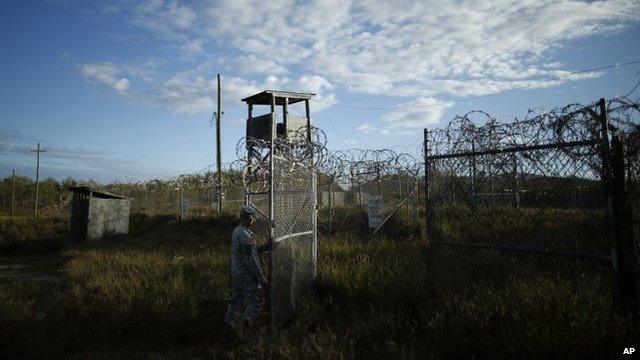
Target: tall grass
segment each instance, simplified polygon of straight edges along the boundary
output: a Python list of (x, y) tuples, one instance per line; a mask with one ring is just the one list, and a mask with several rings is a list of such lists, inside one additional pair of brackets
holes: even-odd
[(16, 253), (20, 252), (39, 253), (47, 253), (56, 252), (63, 248), (67, 243), (69, 224), (68, 218), (45, 218), (35, 219), (27, 217), (17, 217), (13, 218), (7, 217), (5, 218), (0, 218), (0, 253)]
[[(300, 306), (298, 315), (282, 328), (272, 332), (257, 329), (233, 343), (222, 335), (224, 313), (228, 296), (228, 266), (230, 234), (235, 220), (232, 216), (218, 222), (209, 219), (183, 223), (174, 218), (137, 217), (132, 225), (133, 238), (121, 242), (89, 244), (64, 250), (61, 254), (67, 259), (64, 271), (65, 287), (52, 293), (38, 287), (0, 285), (0, 356), (103, 358), (210, 358), (441, 358), (446, 357), (517, 358), (610, 358), (618, 346), (632, 343), (640, 334), (633, 321), (610, 313), (608, 295), (595, 286), (576, 293), (572, 274), (560, 278), (551, 272), (534, 271), (523, 277), (492, 278), (471, 292), (437, 291), (427, 285), (424, 242), (393, 237), (381, 237), (367, 245), (356, 235), (333, 237), (332, 241), (319, 240), (318, 277), (313, 291)], [(462, 257), (453, 262), (439, 262), (438, 289), (453, 288), (463, 280), (464, 270), (477, 268), (485, 261), (480, 257)]]

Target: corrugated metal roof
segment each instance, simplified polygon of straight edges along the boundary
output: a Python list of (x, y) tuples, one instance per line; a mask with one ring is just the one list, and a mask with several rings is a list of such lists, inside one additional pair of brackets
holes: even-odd
[(113, 193), (106, 191), (93, 188), (86, 186), (73, 186), (68, 188), (68, 190), (74, 192), (86, 195), (93, 197), (109, 199), (127, 199), (126, 196)]
[(290, 104), (300, 102), (311, 98), (316, 95), (312, 93), (301, 93), (285, 91), (273, 90), (266, 90), (264, 91), (245, 98), (241, 100), (250, 104), (263, 105), (270, 105), (272, 100), (271, 99), (272, 95), (276, 97), (276, 105), (284, 105), (284, 98), (288, 98)]

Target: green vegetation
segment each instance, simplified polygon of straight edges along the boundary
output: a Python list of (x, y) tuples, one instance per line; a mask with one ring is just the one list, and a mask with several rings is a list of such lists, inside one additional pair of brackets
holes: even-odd
[(0, 253), (54, 253), (62, 249), (67, 243), (69, 224), (68, 218), (48, 218), (35, 220), (28, 217), (0, 218)]
[(132, 217), (130, 240), (65, 247), (60, 254), (64, 262), (64, 280), (55, 286), (25, 281), (0, 284), (0, 357), (150, 358), (206, 358), (211, 357), (234, 358), (438, 358), (445, 357), (510, 358), (535, 357), (572, 358), (610, 358), (618, 347), (640, 337), (640, 332), (631, 319), (615, 316), (609, 310), (611, 297), (590, 266), (559, 276), (553, 267), (541, 266), (523, 276), (484, 276), (484, 282), (457, 292), (457, 287), (484, 266), (500, 259), (476, 252), (441, 254), (449, 259), (435, 263), (438, 285), (427, 287), (425, 243), (398, 237), (381, 237), (367, 245), (353, 234), (320, 240), (318, 277), (315, 288), (291, 322), (274, 332), (257, 329), (234, 342), (222, 335), (223, 319), (228, 294), (227, 279), (230, 233), (236, 220), (232, 215), (182, 222), (173, 217), (154, 217), (136, 215)]

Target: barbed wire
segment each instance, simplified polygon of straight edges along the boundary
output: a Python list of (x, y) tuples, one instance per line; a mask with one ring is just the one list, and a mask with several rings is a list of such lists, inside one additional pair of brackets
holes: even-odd
[[(587, 105), (573, 104), (547, 111), (531, 108), (523, 118), (505, 124), (484, 111), (473, 111), (453, 118), (446, 126), (428, 132), (429, 155), (502, 149), (510, 147), (537, 144), (563, 143), (598, 138), (600, 129), (598, 103)], [(274, 154), (280, 161), (279, 166), (313, 166), (317, 170), (319, 186), (331, 184), (347, 189), (353, 186), (381, 181), (394, 176), (420, 177), (424, 170), (423, 143), (400, 145), (384, 149), (365, 149), (355, 148), (330, 151), (326, 145), (328, 136), (320, 129), (313, 126), (309, 140), (305, 127), (286, 137), (277, 137), (274, 143)], [(236, 160), (225, 165), (221, 184), (223, 188), (242, 188), (251, 192), (267, 191), (268, 179), (270, 142), (266, 139), (242, 138), (236, 144)], [(110, 191), (121, 192), (176, 191), (186, 189), (213, 189), (218, 186), (215, 167), (209, 165), (198, 171), (170, 178), (136, 181), (124, 178), (118, 179), (105, 187)], [(612, 130), (622, 138), (630, 153), (640, 154), (640, 104), (627, 98), (620, 97), (607, 101), (607, 112)], [(566, 156), (585, 159), (596, 159), (591, 152), (598, 151), (596, 147), (569, 147), (561, 151)], [(507, 164), (510, 158), (502, 156), (501, 160)], [(599, 164), (590, 164), (594, 169)]]

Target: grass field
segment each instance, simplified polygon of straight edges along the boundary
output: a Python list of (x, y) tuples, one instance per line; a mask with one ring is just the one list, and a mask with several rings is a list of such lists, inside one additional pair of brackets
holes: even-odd
[[(232, 216), (181, 222), (171, 217), (148, 217), (137, 215), (132, 218), (131, 240), (74, 247), (65, 243), (58, 253), (63, 271), (58, 282), (13, 281), (0, 284), (0, 357), (75, 358), (456, 358), (464, 357), (489, 358), (611, 358), (621, 346), (639, 346), (640, 332), (634, 320), (611, 314), (608, 293), (597, 286), (576, 287), (576, 273), (562, 277), (551, 271), (533, 271), (518, 277), (497, 277), (466, 292), (453, 291), (470, 273), (460, 269), (471, 269), (487, 262), (476, 254), (438, 263), (438, 287), (427, 286), (425, 244), (421, 241), (387, 235), (365, 245), (355, 234), (334, 236), (330, 242), (320, 238), (318, 279), (315, 287), (295, 318), (275, 333), (259, 328), (234, 343), (222, 336), (223, 320), (228, 295), (227, 280), (230, 233), (235, 222)], [(42, 220), (42, 229), (62, 229), (57, 220)], [(25, 223), (11, 226), (31, 226)]]

